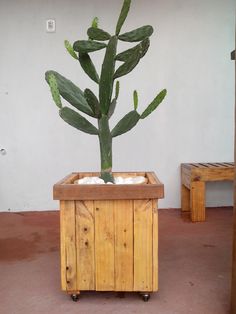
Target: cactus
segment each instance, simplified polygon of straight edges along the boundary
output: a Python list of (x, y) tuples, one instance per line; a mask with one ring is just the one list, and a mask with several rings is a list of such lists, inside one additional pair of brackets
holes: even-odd
[(145, 39), (151, 36), (153, 32), (153, 30), (152, 26), (148, 25), (141, 27), (132, 31), (128, 32), (118, 36), (119, 40), (130, 42), (137, 42)]
[(117, 43), (117, 38), (118, 37), (114, 36), (109, 40), (106, 51), (103, 64), (102, 66), (100, 82), (99, 87), (99, 98), (101, 109), (102, 114), (107, 114), (109, 110), (110, 103), (112, 95), (114, 78), (115, 64), (116, 49)]
[(139, 121), (140, 117), (140, 116), (135, 109), (124, 116), (117, 124), (113, 129), (111, 132), (112, 137), (115, 137), (125, 133), (132, 129), (137, 123)]
[[(111, 35), (107, 32), (98, 27), (98, 17), (93, 19), (91, 27), (87, 29), (88, 40), (76, 40), (72, 46), (66, 39), (64, 43), (67, 51), (81, 66), (84, 71), (98, 86), (98, 98), (92, 90), (87, 88), (83, 91), (77, 86), (69, 80), (55, 71), (46, 71), (45, 78), (49, 85), (53, 99), (59, 109), (59, 115), (65, 122), (83, 132), (93, 135), (97, 135), (99, 139), (101, 162), (101, 177), (106, 182), (113, 182), (112, 169), (112, 139), (129, 131), (135, 127), (140, 120), (145, 118), (153, 112), (165, 98), (167, 92), (164, 88), (146, 108), (140, 115), (138, 112), (138, 94), (136, 90), (133, 93), (133, 109), (129, 112), (110, 130), (109, 120), (116, 109), (120, 86), (116, 79), (127, 74), (133, 70), (144, 56), (148, 50), (150, 43), (149, 37), (154, 33), (152, 26), (146, 25), (126, 33), (120, 34), (123, 25), (127, 17), (131, 4), (131, 0), (124, 0), (122, 8), (116, 26), (115, 35)], [(100, 76), (99, 76), (89, 54), (101, 49), (105, 49), (105, 53)], [(135, 46), (117, 54), (117, 45), (119, 40), (130, 43), (139, 42)], [(97, 120), (97, 127), (78, 112), (81, 112)], [(75, 110), (63, 105), (61, 97), (76, 109)], [(123, 62), (116, 70), (116, 61)]]
[(96, 51), (102, 49), (106, 47), (106, 44), (95, 41), (87, 40), (77, 40), (73, 45), (73, 47), (74, 51), (82, 53), (87, 53)]
[(136, 90), (133, 92), (133, 99), (134, 105), (134, 109), (137, 110), (138, 104), (138, 94)]
[(57, 81), (54, 74), (53, 75), (52, 73), (48, 75), (48, 84), (49, 84), (52, 96), (55, 103), (59, 108), (63, 108), (62, 107), (61, 99), (58, 87)]
[(81, 131), (85, 132), (85, 133), (98, 135), (99, 133), (97, 128), (77, 112), (67, 107), (64, 107), (60, 109), (59, 114), (62, 119), (69, 124), (74, 127), (80, 130)]
[(95, 17), (94, 18), (92, 21), (91, 27), (96, 28), (98, 28), (98, 19), (99, 18)]
[(118, 36), (127, 16), (130, 8), (131, 0), (124, 0), (120, 15), (119, 14), (119, 18), (116, 26), (116, 36)]
[(144, 40), (139, 44), (134, 47), (123, 52), (117, 55), (116, 56), (116, 60), (122, 61), (125, 62), (138, 50), (140, 53), (140, 57), (142, 58), (146, 53), (149, 47), (150, 43), (150, 42), (149, 38), (147, 38)]
[(111, 37), (112, 36), (108, 33), (96, 27), (90, 27), (87, 32), (89, 38), (93, 40), (104, 41), (109, 40)]
[(79, 53), (79, 57), (78, 58), (81, 66), (85, 72), (91, 79), (97, 83), (99, 83), (99, 77), (97, 73), (94, 65), (88, 53)]
[(90, 107), (93, 111), (94, 115), (94, 117), (99, 118), (101, 113), (100, 114), (100, 109), (99, 102), (96, 96), (91, 90), (87, 88), (86, 90), (85, 88), (84, 95)]
[(65, 47), (70, 55), (75, 59), (78, 59), (78, 57), (75, 52), (72, 46), (68, 40), (65, 40), (64, 43)]

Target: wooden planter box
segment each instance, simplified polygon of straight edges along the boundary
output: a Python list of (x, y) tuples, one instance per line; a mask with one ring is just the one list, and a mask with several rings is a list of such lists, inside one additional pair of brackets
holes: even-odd
[(108, 291), (133, 291), (150, 293), (158, 290), (158, 223), (157, 200), (164, 197), (164, 186), (152, 172), (142, 173), (114, 173), (114, 175), (132, 176), (141, 175), (146, 176), (147, 184), (133, 185), (79, 185), (74, 183), (77, 179), (87, 176), (97, 176), (97, 173), (73, 173), (54, 185), (54, 199), (60, 200), (61, 261), (61, 286), (63, 290), (74, 296), (85, 290)]

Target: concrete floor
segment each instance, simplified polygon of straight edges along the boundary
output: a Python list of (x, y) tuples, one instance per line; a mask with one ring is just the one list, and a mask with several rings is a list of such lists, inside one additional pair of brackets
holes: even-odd
[(64, 293), (60, 291), (59, 252), (59, 215), (58, 211), (50, 212), (40, 212), (0, 213), (0, 314), (70, 314), (79, 313), (84, 314), (109, 313), (176, 314), (220, 314), (229, 313), (231, 268), (232, 228), (233, 208), (216, 208), (207, 210), (207, 223), (191, 223), (187, 217), (180, 217), (180, 210), (172, 209), (159, 210), (159, 293), (153, 293), (149, 302), (143, 302), (136, 293), (127, 293), (124, 298), (119, 298), (115, 292), (82, 292), (79, 303), (74, 302)]

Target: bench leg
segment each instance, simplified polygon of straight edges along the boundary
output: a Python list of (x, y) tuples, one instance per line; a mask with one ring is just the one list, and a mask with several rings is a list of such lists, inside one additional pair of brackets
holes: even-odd
[(196, 222), (205, 221), (205, 182), (197, 181), (191, 183), (191, 193), (190, 197), (191, 205), (191, 218), (192, 222)]
[(182, 212), (185, 212), (190, 211), (190, 191), (185, 185), (181, 184), (181, 208)]

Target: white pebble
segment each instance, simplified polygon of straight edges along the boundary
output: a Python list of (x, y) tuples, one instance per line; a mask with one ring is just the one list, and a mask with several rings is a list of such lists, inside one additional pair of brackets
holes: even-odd
[(104, 180), (98, 177), (85, 177), (83, 178), (78, 180), (78, 184), (104, 184)]
[[(119, 177), (115, 177), (115, 184), (140, 184), (145, 182), (145, 177), (141, 176), (129, 177), (125, 177), (117, 176)], [(78, 184), (105, 184), (104, 180), (98, 177), (85, 177), (83, 178), (78, 180)], [(107, 182), (107, 184), (114, 184), (111, 182)]]

